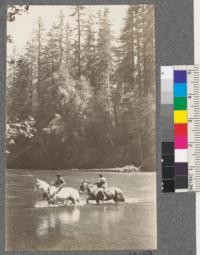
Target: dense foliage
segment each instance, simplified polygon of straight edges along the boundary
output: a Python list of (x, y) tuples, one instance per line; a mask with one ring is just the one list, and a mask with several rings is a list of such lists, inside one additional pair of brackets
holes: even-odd
[(154, 41), (154, 10), (152, 6), (136, 5), (127, 7), (127, 15), (119, 39), (113, 36), (110, 22), (108, 8), (96, 15), (88, 14), (87, 7), (79, 6), (74, 6), (71, 15), (77, 23), (72, 29), (61, 11), (57, 21), (53, 25), (51, 29), (47, 32), (40, 17), (31, 39), (27, 42), (25, 51), (18, 56), (14, 51), (8, 60), (7, 77), (7, 166), (11, 168), (53, 169), (70, 168), (93, 168), (118, 167), (129, 164), (138, 166), (143, 165), (142, 171), (155, 171), (155, 118)]

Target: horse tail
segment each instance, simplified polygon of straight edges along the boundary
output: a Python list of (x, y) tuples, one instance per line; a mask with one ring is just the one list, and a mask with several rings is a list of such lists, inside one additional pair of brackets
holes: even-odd
[(125, 202), (125, 199), (123, 194), (121, 192), (121, 197), (120, 202)]

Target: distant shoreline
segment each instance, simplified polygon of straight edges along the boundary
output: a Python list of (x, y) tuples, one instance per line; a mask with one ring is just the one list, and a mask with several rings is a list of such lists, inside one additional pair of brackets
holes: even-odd
[(145, 173), (154, 173), (157, 171), (143, 171), (137, 172), (129, 171), (131, 172), (127, 171), (123, 171), (119, 169), (113, 168), (101, 168), (85, 169), (75, 169), (77, 168), (71, 169), (23, 169), (7, 168), (6, 170), (10, 171), (15, 170), (19, 170), (36, 171), (52, 171), (57, 172), (55, 171), (66, 172), (107, 172), (124, 173), (136, 173), (140, 174)]

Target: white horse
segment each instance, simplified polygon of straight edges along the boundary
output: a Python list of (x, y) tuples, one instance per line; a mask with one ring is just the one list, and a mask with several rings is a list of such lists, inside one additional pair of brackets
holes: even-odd
[(65, 203), (69, 200), (74, 204), (79, 204), (80, 198), (80, 196), (78, 190), (75, 189), (70, 187), (64, 187), (60, 190), (58, 192), (58, 188), (52, 185), (50, 185), (46, 182), (42, 180), (39, 179), (38, 178), (34, 188), (35, 193), (40, 191), (43, 192), (43, 199), (45, 193), (47, 196), (47, 201), (50, 203), (55, 203), (58, 201)]
[(38, 179), (37, 180), (34, 188), (34, 192), (38, 192), (39, 194), (39, 192), (43, 194), (43, 200), (48, 200), (49, 196), (49, 187), (50, 185), (46, 182), (42, 180)]

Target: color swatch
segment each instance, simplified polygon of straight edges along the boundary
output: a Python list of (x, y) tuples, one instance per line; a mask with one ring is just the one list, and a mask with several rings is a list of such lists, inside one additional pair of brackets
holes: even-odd
[(173, 104), (174, 108), (174, 143), (175, 161), (174, 165), (175, 175), (175, 191), (178, 192), (183, 191), (187, 191), (188, 187), (188, 152), (187, 148), (188, 148), (187, 125), (188, 120), (187, 117), (187, 72), (186, 68), (182, 67), (174, 67), (173, 75), (174, 93), (174, 100)]
[(173, 93), (174, 95), (173, 86), (173, 67), (169, 67), (165, 66), (167, 67), (161, 67), (161, 115), (162, 137), (162, 161), (162, 191), (165, 192), (174, 192), (175, 190), (175, 181), (174, 160), (175, 155), (174, 152), (174, 137), (173, 122), (174, 116), (173, 103)]
[(162, 165), (162, 192), (169, 192), (200, 191), (200, 65), (190, 65), (188, 66), (165, 66), (161, 67), (161, 124), (162, 134), (161, 138), (162, 148), (162, 153), (161, 157)]

